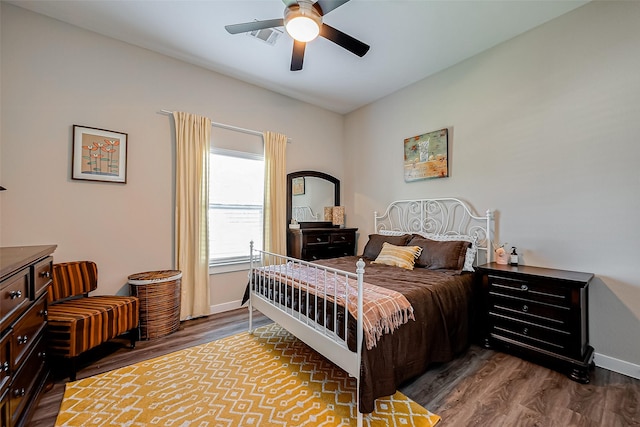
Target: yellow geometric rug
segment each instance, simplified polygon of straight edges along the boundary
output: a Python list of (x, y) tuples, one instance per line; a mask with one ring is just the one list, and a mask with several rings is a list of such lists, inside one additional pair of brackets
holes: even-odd
[[(356, 425), (355, 380), (276, 324), (272, 324), (254, 330), (254, 336), (247, 332), (187, 349), (67, 384), (55, 426), (173, 426), (177, 427), (306, 426), (343, 426)], [(397, 391), (392, 397), (376, 399), (376, 411), (364, 417), (364, 426), (433, 426), (441, 419)]]

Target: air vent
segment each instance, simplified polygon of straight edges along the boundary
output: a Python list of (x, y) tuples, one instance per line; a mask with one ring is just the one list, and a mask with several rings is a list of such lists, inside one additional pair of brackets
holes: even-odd
[(284, 33), (282, 31), (276, 28), (266, 28), (268, 29), (263, 29), (249, 32), (245, 34), (260, 40), (268, 44), (274, 46), (279, 37)]

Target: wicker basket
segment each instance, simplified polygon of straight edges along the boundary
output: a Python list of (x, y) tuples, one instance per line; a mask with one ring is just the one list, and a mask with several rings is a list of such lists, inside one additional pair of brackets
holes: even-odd
[(182, 272), (178, 270), (164, 270), (162, 271), (152, 271), (129, 275), (128, 280), (132, 295), (138, 297), (140, 301), (140, 339), (145, 340), (162, 337), (178, 330), (180, 324), (181, 282)]

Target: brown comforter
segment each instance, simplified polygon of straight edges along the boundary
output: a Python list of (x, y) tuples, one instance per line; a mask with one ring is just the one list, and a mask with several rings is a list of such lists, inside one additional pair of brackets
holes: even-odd
[[(412, 271), (396, 267), (372, 263), (366, 259), (364, 282), (400, 292), (404, 295), (414, 309), (415, 320), (410, 320), (391, 334), (383, 335), (374, 348), (368, 350), (363, 346), (361, 373), (360, 411), (364, 413), (373, 412), (375, 398), (394, 394), (402, 383), (425, 372), (430, 363), (450, 361), (458, 353), (467, 347), (469, 340), (469, 326), (473, 286), (473, 274), (448, 271), (437, 271), (417, 268)], [(274, 292), (280, 303), (288, 307), (295, 307), (320, 322), (325, 321), (328, 328), (334, 330), (332, 306), (325, 307), (320, 303), (307, 302), (304, 294), (285, 292), (283, 288), (276, 286), (275, 290), (271, 288), (261, 288), (260, 292)], [(318, 261), (314, 263), (355, 273), (358, 257), (352, 256)], [(355, 320), (349, 315), (348, 341), (350, 349), (355, 351)], [(338, 335), (342, 336), (344, 315), (338, 311)], [(248, 298), (249, 287), (246, 288), (245, 302)], [(299, 296), (303, 299), (300, 305)]]
[[(436, 362), (447, 362), (468, 346), (469, 340), (469, 322), (471, 303), (473, 275), (468, 273), (459, 274), (447, 271), (436, 271), (418, 268), (411, 271), (396, 267), (376, 264), (366, 261), (364, 280), (368, 283), (397, 291), (403, 294), (414, 308), (415, 321), (410, 321), (391, 334), (383, 336), (374, 348), (370, 350), (363, 349), (363, 360), (361, 370), (361, 383), (360, 410), (365, 413), (373, 412), (375, 398), (394, 394), (398, 386), (409, 379), (425, 372), (429, 364)], [(355, 273), (355, 265), (359, 257), (343, 257), (334, 259), (318, 261), (315, 263)]]

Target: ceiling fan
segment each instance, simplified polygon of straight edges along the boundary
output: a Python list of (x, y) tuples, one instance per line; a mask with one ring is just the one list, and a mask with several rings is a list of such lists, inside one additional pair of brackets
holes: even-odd
[(306, 43), (319, 36), (329, 40), (360, 57), (366, 54), (370, 46), (322, 22), (323, 16), (350, 0), (318, 0), (314, 2), (310, 0), (282, 0), (286, 7), (283, 18), (228, 25), (224, 28), (231, 34), (235, 34), (249, 32), (264, 29), (284, 26), (287, 32), (294, 40), (290, 71), (298, 71), (302, 69)]

